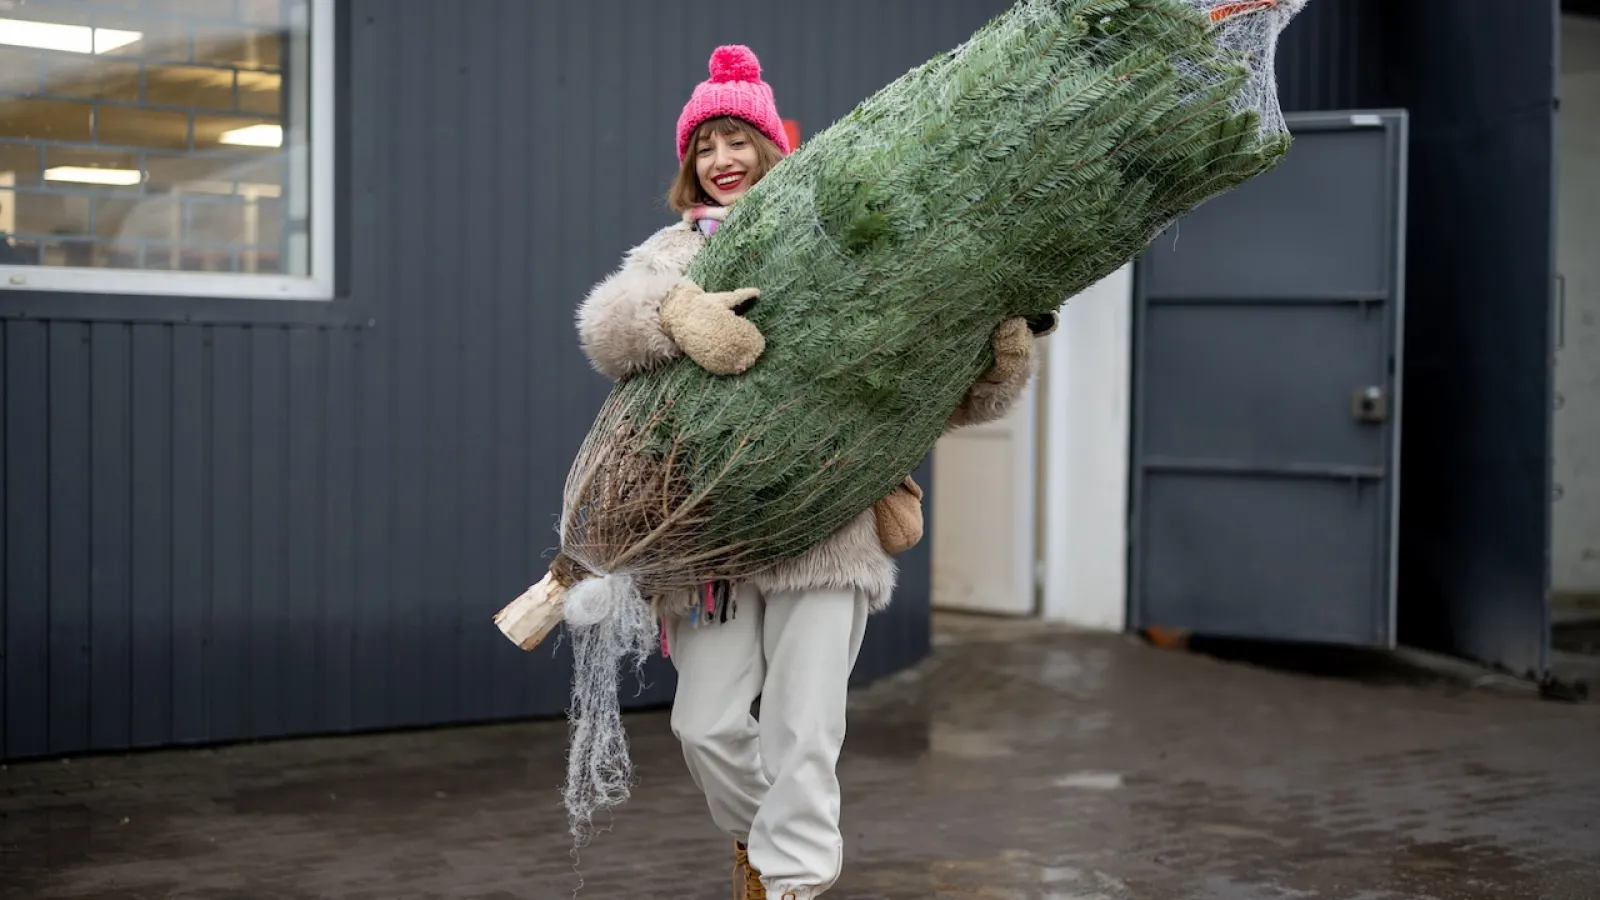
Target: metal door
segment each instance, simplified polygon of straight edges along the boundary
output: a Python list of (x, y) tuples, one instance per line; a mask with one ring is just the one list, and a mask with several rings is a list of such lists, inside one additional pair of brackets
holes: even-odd
[(1238, 189), (1214, 199), (1170, 227), (1139, 260), (1135, 304), (1130, 620), (1136, 628), (1160, 626), (1222, 636), (1393, 647), (1405, 180), (1406, 116), (1400, 111), (1290, 115), (1296, 144), (1280, 167)]

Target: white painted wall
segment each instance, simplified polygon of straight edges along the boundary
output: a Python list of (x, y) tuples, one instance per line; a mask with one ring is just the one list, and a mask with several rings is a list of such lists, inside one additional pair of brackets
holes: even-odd
[(1558, 235), (1557, 268), (1565, 280), (1564, 345), (1556, 351), (1555, 381), (1559, 407), (1553, 412), (1553, 466), (1558, 495), (1552, 506), (1552, 587), (1560, 593), (1600, 593), (1600, 20), (1565, 15), (1562, 25), (1558, 166)]
[(1047, 339), (1041, 377), (1043, 399), (1040, 471), (1044, 509), (1041, 542), (1042, 617), (1088, 629), (1122, 631), (1126, 626), (1127, 549), (1131, 368), (1132, 265), (1118, 271), (1071, 300), (1063, 309), (1059, 330)]

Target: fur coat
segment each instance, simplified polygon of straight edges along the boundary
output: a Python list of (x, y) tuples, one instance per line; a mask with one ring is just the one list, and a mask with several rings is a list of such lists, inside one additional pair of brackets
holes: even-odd
[[(667, 226), (627, 252), (619, 268), (593, 287), (576, 313), (581, 346), (595, 369), (616, 382), (678, 357), (682, 353), (660, 326), (660, 306), (669, 291), (681, 281), (687, 268), (708, 238), (695, 225), (693, 212), (686, 212), (680, 222)], [(868, 509), (810, 550), (750, 578), (753, 586), (764, 593), (822, 588), (854, 588), (866, 592), (874, 612), (887, 606), (897, 581), (897, 565), (880, 543), (873, 509)], [(949, 422), (946, 430), (1003, 418), (1022, 391), (1033, 371), (1032, 336), (1020, 320), (1011, 320), (995, 333), (996, 364), (971, 389)], [(719, 218), (725, 210), (701, 210), (699, 215)]]

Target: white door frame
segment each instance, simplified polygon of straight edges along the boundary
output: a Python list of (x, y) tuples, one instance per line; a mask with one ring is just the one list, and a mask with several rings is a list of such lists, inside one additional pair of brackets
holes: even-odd
[(1038, 522), (1039, 508), (1038, 485), (1039, 457), (1038, 453), (1040, 420), (1038, 405), (1039, 390), (1035, 379), (1029, 379), (1022, 394), (1015, 403), (1014, 421), (1017, 437), (1014, 441), (1013, 498), (1013, 532), (1017, 537), (1010, 560), (1019, 590), (1025, 595), (1017, 599), (1017, 608), (1032, 616), (1040, 615), (1038, 551), (1039, 547)]

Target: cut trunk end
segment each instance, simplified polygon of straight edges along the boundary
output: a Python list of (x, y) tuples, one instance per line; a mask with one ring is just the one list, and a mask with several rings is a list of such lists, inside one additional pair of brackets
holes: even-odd
[(494, 616), (494, 621), (507, 638), (525, 651), (533, 649), (563, 620), (566, 589), (556, 580), (554, 573), (547, 573), (543, 579), (507, 605)]

